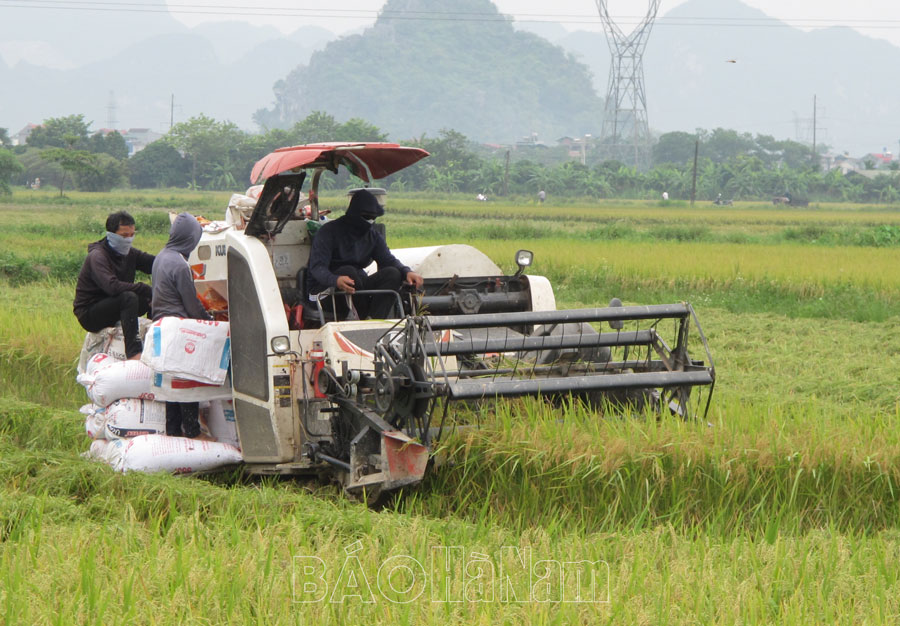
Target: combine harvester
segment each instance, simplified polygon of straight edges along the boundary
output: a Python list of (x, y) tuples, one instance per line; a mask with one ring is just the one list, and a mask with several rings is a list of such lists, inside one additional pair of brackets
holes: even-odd
[[(584, 397), (600, 409), (627, 406), (660, 414), (670, 412), (687, 419), (706, 415), (715, 379), (711, 356), (693, 309), (688, 303), (650, 306), (623, 306), (616, 300), (607, 308), (556, 310), (553, 290), (547, 278), (525, 274), (533, 255), (525, 249), (516, 254), (517, 272), (508, 276), (476, 249), (461, 244), (393, 251), (396, 256), (425, 277), (424, 293), (396, 293), (395, 320), (332, 320), (321, 306), (306, 299), (306, 270), (312, 238), (319, 223), (318, 189), (321, 176), (342, 166), (367, 183), (388, 176), (428, 156), (424, 150), (385, 143), (300, 145), (277, 150), (255, 164), (252, 181), (266, 180), (256, 202), (230, 206), (227, 229), (205, 233), (190, 259), (199, 295), (231, 321), (233, 406), (246, 472), (261, 474), (318, 474), (338, 480), (349, 494), (374, 494), (421, 482), (436, 438), (456, 423), (448, 410), (454, 402), (488, 401), (515, 396)], [(705, 353), (705, 361), (692, 359), (688, 346)]]

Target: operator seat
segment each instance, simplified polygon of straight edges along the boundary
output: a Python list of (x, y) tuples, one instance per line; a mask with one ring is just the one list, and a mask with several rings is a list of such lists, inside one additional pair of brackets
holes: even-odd
[(303, 328), (319, 328), (325, 323), (335, 320), (334, 314), (322, 306), (321, 315), (319, 308), (316, 303), (310, 300), (307, 288), (307, 281), (308, 267), (303, 267), (298, 270), (296, 281), (297, 289), (300, 294), (302, 311)]

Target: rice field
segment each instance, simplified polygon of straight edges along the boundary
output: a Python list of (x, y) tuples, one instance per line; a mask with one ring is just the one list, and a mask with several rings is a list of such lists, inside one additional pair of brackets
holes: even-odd
[[(232, 474), (199, 478), (116, 474), (79, 456), (89, 445), (77, 409), (86, 400), (73, 375), (83, 334), (70, 312), (74, 281), (86, 244), (102, 237), (102, 220), (111, 208), (127, 208), (138, 220), (137, 246), (154, 252), (164, 245), (167, 210), (189, 210), (215, 219), (228, 194), (162, 192), (69, 195), (68, 199), (23, 192), (0, 202), (5, 228), (0, 235), (0, 621), (9, 624), (309, 624), (497, 624), (896, 623), (900, 614), (900, 339), (900, 242), (890, 239), (900, 224), (900, 210), (891, 207), (821, 206), (802, 210), (750, 205), (723, 208), (577, 202), (557, 206), (406, 196), (391, 198), (386, 222), (392, 247), (469, 242), (510, 271), (515, 249), (535, 251), (533, 272), (552, 279), (559, 307), (602, 305), (615, 295), (635, 305), (687, 300), (695, 306), (715, 359), (718, 379), (708, 422), (633, 417), (602, 419), (577, 402), (557, 408), (530, 398), (503, 403), (481, 415), (481, 427), (444, 440), (439, 465), (418, 489), (406, 491), (378, 512), (348, 500), (332, 487), (308, 481), (246, 478)], [(337, 209), (345, 199), (336, 194), (325, 201)]]

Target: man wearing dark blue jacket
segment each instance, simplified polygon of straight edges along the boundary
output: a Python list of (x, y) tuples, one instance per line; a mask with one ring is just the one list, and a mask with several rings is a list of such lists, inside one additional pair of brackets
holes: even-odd
[(137, 270), (150, 275), (155, 256), (132, 247), (135, 231), (135, 219), (124, 210), (109, 215), (106, 222), (106, 238), (88, 245), (88, 253), (78, 277), (73, 305), (73, 312), (83, 328), (89, 332), (98, 332), (121, 321), (125, 344), (126, 358), (140, 358), (143, 346), (139, 333), (138, 318), (149, 312), (151, 303), (151, 285), (135, 281)]
[[(345, 215), (322, 226), (317, 232), (313, 241), (309, 260), (308, 289), (310, 301), (315, 301), (321, 294), (329, 289), (353, 294), (358, 291), (381, 289), (398, 291), (403, 281), (421, 289), (424, 279), (401, 262), (391, 253), (384, 238), (374, 227), (374, 221), (385, 213), (374, 194), (362, 188), (352, 196)], [(360, 319), (370, 317), (380, 319), (390, 315), (393, 297), (377, 296), (354, 296), (353, 304)], [(336, 298), (337, 318), (346, 317), (347, 310), (342, 298)], [(373, 262), (377, 263), (378, 271), (370, 276), (363, 269)]]

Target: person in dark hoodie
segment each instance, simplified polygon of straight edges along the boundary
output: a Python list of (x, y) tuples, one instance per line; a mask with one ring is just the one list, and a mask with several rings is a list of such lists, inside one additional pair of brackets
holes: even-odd
[(124, 335), (126, 358), (139, 358), (143, 348), (138, 329), (138, 318), (150, 312), (151, 298), (151, 287), (147, 284), (135, 281), (137, 269), (150, 275), (155, 256), (132, 247), (135, 231), (135, 219), (124, 210), (108, 215), (106, 223), (106, 237), (88, 246), (88, 255), (83, 264), (77, 282), (73, 307), (73, 312), (81, 325), (87, 332), (96, 332), (121, 322)]
[[(322, 226), (316, 234), (311, 247), (307, 284), (309, 299), (314, 302), (325, 290), (332, 289), (352, 294), (357, 291), (381, 289), (398, 291), (403, 281), (421, 288), (424, 279), (392, 255), (384, 238), (374, 227), (374, 221), (385, 213), (374, 194), (363, 188), (352, 196), (345, 215)], [(360, 319), (388, 317), (394, 300), (389, 296), (354, 296), (353, 304)], [(336, 298), (337, 319), (345, 318), (348, 311), (343, 298)], [(379, 269), (369, 277), (364, 270), (374, 259)]]
[[(152, 268), (152, 308), (154, 321), (168, 316), (205, 320), (211, 320), (212, 316), (205, 310), (197, 296), (191, 269), (187, 259), (201, 238), (202, 228), (196, 218), (189, 213), (185, 212), (178, 215), (171, 225), (169, 239), (163, 250), (157, 255)], [(166, 402), (166, 435), (197, 438), (200, 434), (199, 403)]]

